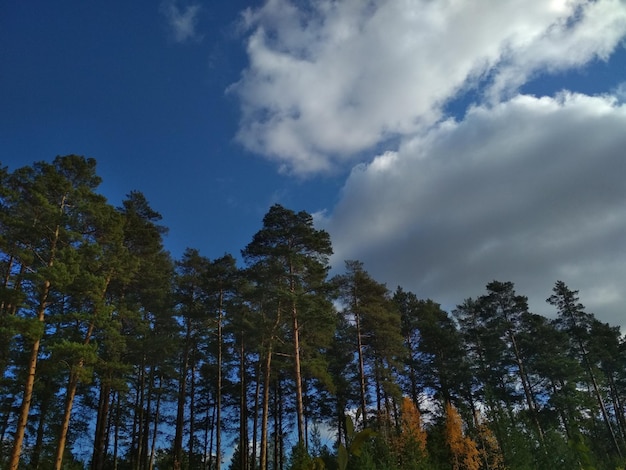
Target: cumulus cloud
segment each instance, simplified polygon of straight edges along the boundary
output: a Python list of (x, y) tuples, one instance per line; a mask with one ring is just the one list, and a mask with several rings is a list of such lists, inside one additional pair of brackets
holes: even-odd
[(198, 15), (201, 10), (200, 5), (196, 4), (192, 5), (188, 5), (183, 8), (179, 7), (175, 0), (169, 0), (163, 2), (160, 9), (161, 13), (165, 16), (173, 38), (175, 42), (182, 43), (188, 41), (195, 41), (200, 40), (202, 36), (197, 32)]
[(564, 2), (561, 11), (567, 12), (541, 34), (533, 37), (528, 37), (524, 34), (517, 38), (514, 45), (504, 51), (496, 72), (494, 81), (489, 93), (496, 99), (500, 97), (508, 91), (514, 91), (531, 77), (540, 72), (559, 72), (574, 68), (580, 68), (592, 60), (607, 60), (626, 34), (626, 6), (622, 0), (606, 0), (604, 1)]
[(623, 103), (626, 103), (626, 82), (622, 82), (613, 90), (611, 94), (613, 95), (619, 100)]
[[(626, 4), (621, 0), (440, 0), (302, 1), (268, 0), (261, 8), (249, 9), (241, 16), (248, 38), (249, 65), (229, 91), (240, 99), (242, 115), (237, 138), (245, 147), (276, 162), (283, 171), (308, 176), (354, 165), (335, 207), (316, 215), (316, 221), (330, 232), (335, 250), (334, 265), (339, 271), (345, 259), (360, 259), (373, 276), (393, 288), (398, 285), (453, 308), (466, 297), (481, 295), (490, 280), (513, 281), (519, 293), (529, 296), (533, 311), (549, 314), (551, 307), (544, 303), (557, 279), (581, 291), (581, 300), (603, 320), (622, 325), (626, 294), (621, 283), (626, 276), (626, 253), (623, 248), (626, 229), (626, 159), (626, 111), (624, 85), (611, 84), (604, 95), (591, 96), (565, 91), (542, 98), (520, 94), (523, 85), (548, 73), (555, 77), (609, 59), (626, 35)], [(464, 115), (445, 115), (455, 102), (472, 103)]]
[(626, 275), (624, 236), (626, 232), (626, 161), (623, 154), (626, 147), (626, 106), (610, 98), (564, 93), (555, 98), (522, 96), (491, 106), (475, 106), (461, 122), (447, 121), (405, 142), (397, 151), (381, 154), (370, 163), (355, 167), (344, 186), (342, 198), (331, 214), (319, 221), (331, 234), (335, 249), (334, 265), (339, 265), (346, 259), (359, 259), (378, 280), (386, 281), (392, 289), (398, 284), (422, 297), (430, 297), (451, 308), (467, 297), (482, 295), (485, 285), (493, 279), (515, 282), (518, 292), (529, 296), (534, 311), (549, 314), (551, 307), (544, 302), (556, 280), (563, 280), (573, 289), (581, 289), (581, 300), (607, 322), (622, 324), (626, 294), (622, 286)]
[(446, 104), (469, 89), (477, 89), (493, 102), (514, 95), (517, 88), (536, 73), (578, 67), (594, 59), (606, 59), (626, 32), (626, 8), (621, 0), (540, 0), (474, 1), (382, 0), (308, 1), (295, 3), (288, 0), (268, 0), (261, 8), (247, 10), (242, 18), (249, 35), (247, 47), (250, 64), (230, 89), (241, 101), (242, 117), (237, 138), (247, 148), (277, 162), (283, 170), (301, 174), (324, 172), (363, 158), (372, 149), (418, 132), (440, 121)]

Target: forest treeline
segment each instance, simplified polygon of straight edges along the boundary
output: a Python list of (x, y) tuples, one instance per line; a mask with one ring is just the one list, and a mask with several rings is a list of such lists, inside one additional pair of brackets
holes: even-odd
[(273, 205), (238, 260), (229, 254), (213, 260), (190, 248), (177, 261), (164, 249), (161, 217), (140, 192), (131, 191), (119, 207), (112, 207), (97, 190), (96, 160), (72, 155), (12, 170), (0, 169), (0, 457), (3, 469), (115, 469), (119, 470), (218, 469), (241, 470), (370, 469), (407, 470), (623, 469), (626, 446), (626, 342), (618, 327), (601, 322), (580, 304), (577, 293), (561, 281), (546, 287), (551, 318), (532, 313), (511, 282), (494, 281), (450, 312), (399, 287), (393, 291), (370, 275), (358, 260), (346, 261), (343, 274), (330, 278), (331, 237), (313, 226), (312, 215)]

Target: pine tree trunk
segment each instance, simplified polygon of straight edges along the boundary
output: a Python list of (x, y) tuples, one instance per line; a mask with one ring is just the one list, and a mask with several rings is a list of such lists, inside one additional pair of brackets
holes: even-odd
[(612, 443), (620, 459), (623, 458), (620, 446), (619, 445), (614, 431), (603, 399), (594, 373), (585, 347), (579, 339), (579, 345), (587, 373), (592, 383), (593, 390), (601, 410), (602, 416), (612, 441)]
[[(209, 428), (210, 418), (209, 414), (210, 408), (207, 404), (205, 415), (204, 433), (203, 446), (203, 464), (202, 468), (203, 470), (207, 469), (210, 461), (210, 456), (208, 452), (209, 446)], [(209, 459), (207, 463), (207, 458)]]
[(137, 380), (137, 385), (134, 406), (133, 422), (131, 435), (130, 456), (130, 465), (132, 470), (139, 470), (140, 437), (143, 418), (143, 406), (144, 382), (145, 368), (142, 359), (142, 363), (139, 368)]
[[(409, 371), (409, 376), (411, 396), (413, 403), (417, 406), (419, 411), (419, 399), (417, 377), (415, 367), (411, 364)], [(405, 337), (407, 348), (408, 356), (412, 363), (415, 355), (413, 342), (409, 333), (406, 337)]]
[[(55, 470), (61, 470), (64, 452), (67, 439), (67, 435), (75, 396), (79, 380), (78, 373), (84, 366), (84, 360), (82, 357), (76, 365), (76, 369), (71, 371), (70, 378), (66, 394), (66, 405), (63, 416), (61, 429), (58, 441), (58, 445), (55, 463)], [(83, 346), (89, 345), (92, 336), (95, 328), (96, 317), (98, 314), (97, 309), (93, 312), (93, 317), (83, 340)], [(104, 287), (101, 294), (101, 300), (104, 299), (111, 277), (109, 276), (106, 280)]]
[(94, 449), (92, 457), (91, 470), (102, 470), (104, 465), (105, 452), (106, 446), (106, 428), (109, 416), (110, 398), (110, 385), (101, 382), (98, 410), (94, 440)]
[(297, 311), (295, 303), (292, 306), (292, 320), (293, 330), (294, 352), (294, 377), (296, 389), (296, 406), (297, 418), (298, 442), (306, 447), (304, 423), (303, 389), (302, 384), (299, 336), (299, 329)]
[[(558, 407), (558, 414), (562, 424), (565, 431), (565, 436), (569, 442), (573, 437), (573, 436), (570, 430), (570, 426), (565, 411), (560, 407)], [(558, 391), (555, 381), (551, 379), (552, 396), (557, 397)], [(567, 415), (572, 416), (571, 410), (567, 410), (571, 412)]]
[(196, 366), (195, 368), (196, 361), (195, 357), (196, 353), (195, 345), (191, 355), (190, 385), (189, 421), (189, 437), (188, 460), (190, 467), (193, 467), (194, 452), (195, 452), (194, 445), (194, 438), (196, 423), (196, 404), (195, 400), (196, 390), (195, 388), (196, 384), (195, 378), (196, 374)]
[(366, 392), (365, 372), (363, 348), (360, 324), (360, 315), (357, 313), (355, 313), (356, 327), (357, 343), (357, 347), (359, 366), (360, 388), (360, 395), (362, 412), (363, 422), (364, 424), (367, 423), (367, 415)]
[(272, 400), (272, 417), (274, 425), (273, 442), (273, 470), (278, 470), (279, 463), (280, 441), (281, 430), (280, 426), (279, 403), (279, 392), (281, 383), (278, 378), (274, 380), (274, 388)]
[(613, 374), (609, 373), (604, 374), (607, 376), (611, 393), (612, 400), (614, 405), (614, 410), (616, 417), (619, 429), (622, 439), (626, 438), (626, 425), (624, 407), (619, 395)]
[(257, 363), (254, 405), (253, 428), (253, 440), (252, 451), (251, 470), (256, 470), (257, 462), (258, 427), (259, 413), (260, 399), (261, 381), (261, 359)]
[(267, 470), (268, 466), (268, 460), (267, 456), (268, 448), (268, 429), (269, 407), (269, 401), (271, 381), (271, 366), (275, 333), (279, 326), (281, 321), (281, 306), (279, 302), (276, 311), (276, 317), (267, 342), (268, 343), (265, 361), (264, 380), (262, 410), (260, 462), (260, 470)]
[(247, 414), (247, 391), (245, 369), (245, 352), (243, 334), (242, 332), (240, 340), (240, 411), (239, 436), (240, 458), (240, 470), (248, 470), (248, 457), (249, 453), (248, 444), (248, 438), (247, 423), (248, 419)]
[(114, 444), (113, 442), (113, 454), (114, 470), (117, 470), (118, 466), (119, 437), (120, 421), (121, 412), (120, 395), (117, 391), (115, 401), (116, 406), (115, 419)]
[(285, 437), (283, 432), (284, 426), (283, 427), (284, 410), (283, 406), (284, 402), (283, 391), (282, 387), (279, 387), (278, 394), (278, 404), (279, 408), (278, 413), (278, 421), (279, 419), (278, 427), (280, 431), (279, 442), (278, 456), (277, 457), (279, 464), (279, 469), (282, 470), (284, 469), (284, 464), (285, 448), (284, 450)]
[(213, 470), (213, 454), (214, 444), (215, 430), (216, 412), (216, 408), (214, 405), (211, 410), (212, 412), (210, 424), (211, 433), (210, 431), (209, 450), (209, 470)]
[[(150, 371), (148, 377), (148, 385), (146, 407), (143, 426), (144, 428), (142, 432), (142, 451), (140, 454), (141, 468), (144, 470), (149, 470), (149, 457), (150, 455), (148, 451), (151, 436), (150, 429), (152, 418), (152, 404), (153, 396), (155, 393), (155, 381), (154, 366), (150, 366)], [(155, 415), (154, 420), (154, 426), (156, 430), (158, 419)], [(160, 398), (159, 394), (156, 399)]]
[(180, 470), (182, 463), (182, 446), (184, 426), (184, 413), (186, 397), (186, 385), (188, 366), (191, 335), (191, 321), (188, 319), (186, 323), (186, 331), (184, 347), (181, 363), (181, 368), (179, 376), (179, 388), (177, 400), (177, 413), (175, 429), (175, 434), (173, 446), (173, 470)]
[(159, 391), (157, 395), (156, 407), (155, 412), (154, 425), (152, 437), (151, 449), (150, 453), (149, 460), (148, 470), (153, 470), (155, 458), (156, 448), (156, 444), (158, 433), (158, 426), (160, 415), (160, 410), (161, 398), (162, 394), (161, 391), (162, 383), (162, 379), (159, 374)]
[[(5, 274), (2, 285), (2, 289), (7, 289), (9, 285), (9, 281), (11, 277), (11, 273), (13, 264), (15, 260), (14, 256), (10, 255), (8, 260), (6, 262), (6, 269)], [(10, 304), (5, 304), (6, 300), (4, 298), (0, 300), (0, 313), (10, 309)]]
[[(25, 432), (33, 394), (39, 350), (42, 339), (38, 338), (32, 343), (30, 356), (27, 368), (27, 377), (24, 389), (23, 396), (16, 428), (12, 451), (8, 466), (8, 470), (16, 470), (18, 469)], [(47, 305), (47, 301), (51, 285), (47, 279), (44, 283), (43, 295), (38, 310), (38, 321), (42, 323), (45, 321), (45, 312)], [(53, 261), (51, 260), (48, 267), (52, 266)]]
[[(61, 425), (61, 429), (58, 442), (54, 470), (61, 470), (64, 452), (65, 449), (71, 414), (72, 409), (78, 382), (78, 377), (75, 371), (71, 372), (66, 394), (66, 403)], [(82, 363), (78, 366), (81, 367)]]
[(542, 445), (545, 444), (544, 433), (538, 418), (534, 399), (521, 355), (518, 348), (516, 338), (513, 332), (509, 329), (508, 335), (512, 345), (518, 370), (518, 374), (523, 388), (528, 409), (538, 433), (539, 439)]
[(267, 452), (268, 450), (268, 425), (270, 388), (272, 349), (272, 341), (270, 340), (266, 354), (265, 360), (263, 393), (262, 406), (261, 431), (260, 454), (260, 470), (267, 470), (268, 466)]
[(43, 448), (43, 444), (45, 432), (45, 426), (50, 402), (46, 398), (39, 406), (39, 418), (36, 435), (36, 440), (31, 459), (30, 463), (33, 468), (37, 469), (39, 468), (41, 453)]
[(218, 353), (217, 362), (217, 381), (216, 400), (217, 414), (216, 433), (217, 431), (216, 440), (216, 470), (220, 470), (222, 456), (221, 453), (221, 429), (222, 425), (221, 421), (222, 393), (222, 345), (223, 337), (222, 339), (223, 303), (223, 291), (220, 291), (219, 298), (217, 334), (218, 348), (217, 355)]

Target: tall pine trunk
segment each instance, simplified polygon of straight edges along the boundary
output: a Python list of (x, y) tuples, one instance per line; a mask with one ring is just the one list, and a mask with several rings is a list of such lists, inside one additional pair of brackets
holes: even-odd
[(177, 400), (177, 412), (175, 428), (175, 434), (173, 446), (173, 470), (180, 470), (182, 465), (182, 446), (184, 426), (184, 413), (186, 397), (186, 386), (191, 336), (191, 320), (187, 319), (186, 332), (183, 354), (181, 360), (181, 368), (179, 376), (179, 388)]
[[(34, 388), (37, 364), (42, 335), (38, 335), (37, 339), (33, 342), (27, 368), (27, 376), (14, 439), (14, 442), (8, 468), (14, 470), (18, 469), (24, 437), (26, 429)], [(43, 288), (42, 293), (37, 311), (37, 320), (43, 325), (45, 322), (45, 315), (51, 288), (51, 281), (47, 278), (43, 284)], [(54, 264), (56, 252), (56, 246), (58, 242), (60, 233), (60, 226), (57, 224), (52, 242), (50, 256), (47, 267), (52, 268)], [(65, 204), (65, 196), (61, 203), (60, 212), (63, 212)]]
[(268, 346), (265, 358), (262, 406), (261, 429), (260, 456), (260, 470), (267, 470), (268, 466), (267, 454), (268, 448), (268, 423), (269, 411), (270, 387), (272, 352), (272, 340), (270, 340)]
[(364, 356), (362, 338), (360, 320), (360, 315), (355, 311), (356, 332), (357, 338), (357, 349), (359, 368), (360, 390), (360, 396), (363, 420), (364, 426), (367, 422), (367, 414), (366, 391), (365, 369), (364, 362)]
[(259, 356), (256, 368), (256, 379), (254, 400), (253, 423), (253, 434), (251, 470), (256, 470), (257, 464), (257, 445), (259, 440), (258, 437), (259, 432), (258, 428), (259, 414), (261, 386), (262, 361)]
[(190, 466), (193, 467), (192, 461), (193, 461), (195, 449), (194, 446), (194, 439), (196, 424), (196, 403), (195, 399), (196, 393), (196, 382), (195, 378), (196, 374), (196, 349), (194, 345), (191, 357), (190, 380), (190, 392), (189, 415), (189, 436), (188, 461)]
[(94, 440), (93, 448), (94, 447), (92, 458), (91, 469), (94, 470), (103, 470), (106, 446), (106, 427), (109, 419), (110, 397), (111, 388), (109, 384), (103, 381), (100, 385), (99, 401)]
[[(28, 419), (34, 388), (38, 358), (41, 340), (40, 335), (38, 335), (31, 347), (30, 355), (27, 367), (27, 376), (24, 388), (23, 396), (17, 423), (12, 451), (8, 467), (9, 470), (17, 470), (19, 466), (20, 457)], [(45, 322), (45, 313), (47, 306), (48, 297), (50, 292), (51, 284), (49, 280), (45, 280), (43, 288), (43, 291), (38, 309), (37, 316), (38, 321), (42, 324)], [(55, 258), (51, 257), (47, 267), (52, 267)], [(59, 230), (57, 226), (57, 237)]]
[(585, 369), (591, 381), (593, 390), (602, 414), (603, 420), (611, 438), (612, 444), (621, 460), (623, 457), (615, 432), (611, 423), (609, 415), (606, 406), (602, 397), (598, 383), (592, 368), (592, 366), (588, 356), (588, 353), (582, 341), (578, 339), (578, 344), (583, 358), (583, 362), (585, 366)]
[(239, 424), (240, 470), (248, 470), (248, 454), (249, 456), (247, 421), (248, 421), (247, 402), (247, 389), (245, 365), (245, 351), (244, 336), (242, 331), (240, 341), (240, 415)]
[(292, 308), (292, 323), (293, 331), (294, 353), (294, 371), (296, 391), (296, 406), (297, 418), (298, 442), (306, 447), (304, 417), (303, 392), (301, 370), (301, 368), (299, 334), (299, 326), (296, 306), (294, 301)]
[(515, 334), (509, 329), (508, 335), (512, 345), (519, 376), (523, 389), (529, 412), (534, 425), (537, 431), (540, 442), (543, 446), (545, 442), (543, 429), (539, 421), (534, 397), (532, 393), (530, 382), (524, 366), (524, 363), (519, 350)]
[(217, 370), (216, 405), (217, 409), (216, 436), (216, 470), (220, 470), (222, 456), (221, 453), (221, 436), (222, 420), (221, 416), (222, 400), (222, 352), (223, 333), (222, 329), (223, 315), (223, 290), (220, 290), (219, 297), (218, 313), (217, 334), (218, 349), (217, 352)]
[(148, 470), (153, 470), (156, 452), (156, 445), (158, 433), (158, 425), (160, 417), (160, 409), (162, 394), (161, 390), (162, 388), (162, 378), (159, 374), (159, 385), (156, 404), (154, 422), (154, 426), (152, 435), (151, 448), (149, 459)]
[[(79, 379), (76, 371), (71, 371), (66, 394), (66, 399), (64, 412), (62, 420), (60, 433), (58, 441), (54, 470), (61, 470), (63, 458), (67, 437), (72, 409)], [(82, 360), (81, 362), (78, 367), (82, 367)]]

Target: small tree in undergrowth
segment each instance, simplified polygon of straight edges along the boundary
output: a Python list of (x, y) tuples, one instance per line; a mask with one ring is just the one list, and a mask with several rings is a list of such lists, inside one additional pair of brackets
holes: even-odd
[(496, 438), (492, 430), (488, 427), (486, 423), (481, 423), (477, 428), (478, 437), (480, 444), (479, 454), (484, 464), (484, 467), (490, 470), (505, 470), (506, 468), (502, 451)]
[(446, 408), (445, 436), (451, 455), (452, 470), (480, 470), (480, 456), (478, 448), (474, 440), (464, 434), (462, 420), (456, 408), (451, 404), (447, 402)]
[(422, 425), (421, 414), (412, 399), (408, 397), (404, 397), (401, 403), (401, 422), (399, 435), (393, 441), (393, 445), (400, 468), (410, 470), (419, 470), (428, 468), (426, 444), (427, 442), (427, 434)]

